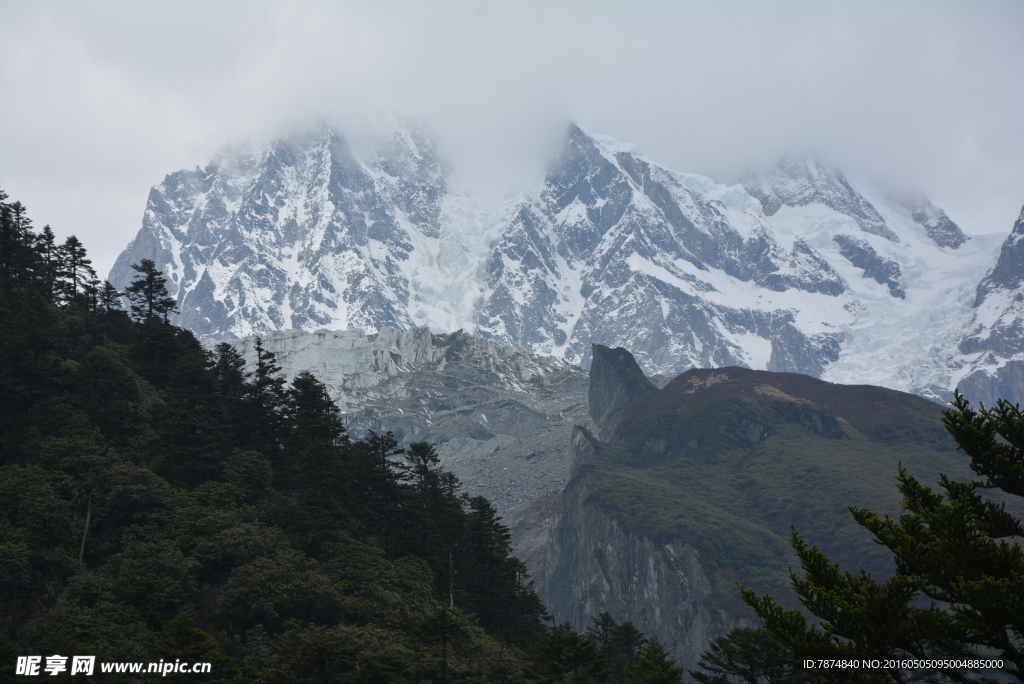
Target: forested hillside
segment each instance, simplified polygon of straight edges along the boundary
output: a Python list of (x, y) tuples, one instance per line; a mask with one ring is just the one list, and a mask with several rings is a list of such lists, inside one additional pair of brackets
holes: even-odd
[[(97, 280), (84, 247), (72, 236), (59, 245), (49, 227), (35, 233), (23, 207), (0, 193), (0, 634), (1, 681), (9, 681), (17, 654), (92, 654), (102, 661), (212, 661), (212, 674), (191, 681), (333, 682), (678, 681), (679, 675), (655, 641), (648, 645), (638, 632), (626, 645), (544, 625), (545, 612), (520, 561), (510, 556), (509, 535), (486, 498), (466, 496), (426, 442), (401, 447), (390, 433), (350, 436), (321, 382), (307, 372), (287, 384), (277, 377), (273, 355), (263, 350), (251, 369), (228, 343), (206, 352), (191, 333), (166, 322), (174, 307), (162, 276), (147, 259), (134, 266), (136, 277), (123, 293)], [(620, 626), (604, 624), (605, 638)]]

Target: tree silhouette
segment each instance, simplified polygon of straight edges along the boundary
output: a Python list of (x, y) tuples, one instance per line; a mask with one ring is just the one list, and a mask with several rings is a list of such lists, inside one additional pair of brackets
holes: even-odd
[(161, 272), (157, 270), (153, 261), (148, 259), (144, 259), (138, 264), (132, 264), (131, 268), (139, 274), (129, 286), (125, 288), (124, 295), (129, 299), (131, 315), (133, 319), (140, 322), (156, 317), (161, 317), (166, 322), (170, 313), (177, 309), (175, 300), (169, 296), (166, 287), (166, 279)]

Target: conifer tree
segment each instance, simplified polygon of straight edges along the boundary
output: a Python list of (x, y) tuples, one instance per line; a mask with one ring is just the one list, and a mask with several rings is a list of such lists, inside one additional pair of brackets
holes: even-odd
[(100, 300), (100, 281), (95, 276), (95, 272), (92, 277), (90, 277), (83, 286), (83, 301), (88, 311), (93, 312), (99, 311), (101, 307)]
[(76, 301), (80, 294), (84, 294), (84, 287), (91, 279), (95, 279), (95, 272), (91, 266), (91, 260), (87, 258), (87, 251), (78, 238), (71, 234), (58, 249), (59, 259), (59, 288), (64, 302), (69, 303)]
[(635, 663), (648, 639), (629, 621), (620, 624), (606, 611), (591, 619), (591, 624), (585, 632), (594, 642), (597, 647), (607, 658), (609, 667), (618, 682), (625, 684), (627, 678), (626, 671), (629, 665)]
[(501, 524), (493, 507), (485, 497), (478, 496), (469, 499), (469, 510), (465, 526), (464, 540), (458, 556), (459, 588), (469, 596), (468, 609), (479, 616), (483, 625), (490, 628), (508, 626), (508, 617), (501, 608), (510, 606), (514, 590), (513, 568), (506, 566), (505, 561), (511, 552), (510, 536), (506, 528)]
[(441, 476), (440, 459), (435, 449), (426, 442), (411, 443), (405, 453), (409, 466), (408, 474), (410, 487), (409, 516), (410, 520), (407, 528), (408, 546), (416, 550), (418, 554), (427, 557), (438, 555), (445, 524), (450, 522), (449, 516), (456, 508), (460, 514), (462, 510), (454, 497), (447, 496), (441, 486)]
[(209, 674), (180, 673), (164, 675), (171, 681), (206, 682), (213, 684), (234, 682), (240, 673), (232, 661), (209, 635), (197, 626), (193, 615), (187, 611), (181, 613), (165, 625), (163, 637), (157, 641), (145, 644), (153, 656), (169, 663), (211, 663)]
[(423, 674), (428, 681), (448, 682), (459, 681), (461, 674), (453, 661), (457, 652), (461, 646), (469, 641), (468, 624), (462, 615), (446, 607), (442, 607), (433, 613), (426, 616), (416, 628), (416, 635), (427, 648), (430, 658)]
[[(245, 398), (246, 414), (244, 421), (247, 438), (254, 448), (261, 449), (274, 459), (280, 457), (279, 448), (281, 433), (282, 414), (285, 402), (285, 380), (280, 374), (282, 369), (276, 363), (275, 355), (263, 347), (262, 338), (258, 336), (255, 341), (256, 361), (255, 369), (246, 388)], [(275, 467), (281, 464), (274, 462)]]
[(39, 258), (39, 277), (41, 288), (48, 301), (56, 304), (58, 292), (57, 291), (62, 269), (62, 261), (60, 249), (56, 242), (56, 237), (50, 226), (46, 224), (40, 234), (36, 237), (35, 250)]
[(105, 280), (98, 290), (98, 299), (99, 307), (108, 312), (114, 310), (120, 309), (120, 302), (121, 294), (110, 282)]
[(274, 645), (275, 656), (271, 666), (261, 679), (269, 684), (330, 684), (363, 680), (357, 679), (350, 674), (355, 667), (355, 657), (358, 649), (321, 626), (301, 631), (293, 630), (279, 637)]
[(690, 670), (689, 675), (700, 684), (729, 684), (737, 679), (747, 684), (795, 684), (808, 681), (793, 665), (794, 658), (786, 645), (776, 636), (762, 627), (757, 629), (744, 627), (735, 629), (729, 633), (713, 640), (698, 662), (699, 670)]
[[(921, 484), (900, 466), (896, 479), (905, 513), (898, 518), (881, 517), (868, 510), (851, 508), (854, 518), (894, 553), (897, 573), (887, 581), (879, 583), (866, 572), (846, 572), (793, 531), (793, 543), (803, 574), (791, 573), (791, 585), (806, 610), (818, 619), (812, 624), (801, 611), (784, 609), (771, 598), (744, 588), (742, 597), (756, 612), (771, 640), (782, 645), (773, 651), (784, 656), (764, 659), (781, 676), (767, 681), (787, 681), (786, 676), (805, 676), (807, 681), (904, 682), (926, 677), (945, 677), (958, 682), (994, 681), (991, 673), (942, 665), (949, 660), (1001, 660), (1002, 677), (1024, 682), (1024, 548), (1011, 538), (1023, 536), (1024, 528), (1004, 507), (980, 496), (985, 489), (997, 488), (1013, 496), (1024, 496), (1024, 419), (1019, 408), (1000, 399), (995, 408), (974, 411), (959, 392), (942, 420), (957, 444), (971, 459), (971, 468), (985, 480), (963, 484), (940, 476), (941, 493)], [(858, 671), (835, 670), (827, 674), (802, 672), (797, 658), (858, 659), (888, 659), (896, 665), (886, 670)], [(704, 661), (717, 666), (720, 673), (741, 677), (751, 659), (729, 661), (723, 647), (704, 654)], [(898, 665), (906, 658), (937, 662), (933, 671), (912, 670)], [(731, 634), (733, 645), (742, 645)]]
[(287, 416), (292, 432), (291, 439), (299, 446), (336, 446), (349, 443), (348, 437), (341, 419), (340, 409), (329, 396), (326, 386), (307, 370), (294, 377), (285, 399)]
[(319, 497), (324, 496), (325, 490), (335, 491), (344, 486), (340, 447), (348, 445), (349, 440), (337, 406), (331, 399), (324, 384), (309, 372), (303, 372), (295, 377), (285, 395), (284, 404), (284, 421), (288, 428), (283, 437), (287, 455), (287, 463), (283, 463), (279, 469), (281, 480), (287, 487), (314, 493)]
[(22, 684), (24, 677), (15, 675), (17, 657), (23, 654), (5, 635), (0, 634), (0, 684)]
[(645, 646), (641, 649), (635, 662), (626, 666), (627, 684), (682, 684), (683, 669), (677, 666), (656, 637), (652, 637)]
[(20, 202), (6, 203), (7, 194), (0, 190), (0, 278), (8, 283), (17, 284), (26, 284), (32, 282), (37, 276), (37, 255), (34, 247), (35, 235), (31, 228), (31, 220), (26, 216), (24, 207)]
[(380, 434), (370, 429), (367, 436), (356, 449), (357, 461), (354, 465), (353, 474), (357, 490), (356, 495), (369, 510), (373, 528), (378, 535), (387, 558), (393, 558), (396, 550), (396, 544), (405, 496), (400, 487), (407, 472), (398, 458), (406, 452), (399, 445), (392, 432)]
[(239, 399), (244, 395), (246, 382), (249, 375), (245, 371), (245, 361), (234, 346), (227, 342), (221, 342), (214, 349), (214, 363), (213, 370), (217, 380), (217, 391), (221, 396), (232, 399)]
[(132, 264), (131, 268), (139, 274), (125, 290), (123, 295), (129, 299), (131, 315), (133, 319), (139, 322), (161, 316), (166, 323), (170, 314), (177, 308), (175, 300), (169, 296), (166, 287), (166, 279), (161, 272), (157, 270), (153, 261), (148, 259), (142, 259), (139, 264)]
[(539, 646), (535, 655), (535, 671), (540, 682), (551, 683), (613, 684), (615, 680), (607, 666), (606, 658), (589, 637), (575, 633), (566, 622), (553, 628)]

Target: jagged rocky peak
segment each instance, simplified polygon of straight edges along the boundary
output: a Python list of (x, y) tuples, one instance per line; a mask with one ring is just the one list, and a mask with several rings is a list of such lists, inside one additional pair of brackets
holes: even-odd
[(975, 305), (978, 306), (997, 290), (1018, 291), (1024, 286), (1024, 207), (1003, 244), (996, 265), (979, 283)]
[[(764, 368), (769, 356), (755, 359), (735, 343), (737, 337), (762, 339), (766, 350), (773, 339), (797, 341), (802, 336), (782, 332), (793, 315), (785, 311), (750, 311), (725, 292), (736, 281), (776, 292), (799, 291), (835, 297), (846, 291), (841, 277), (809, 242), (797, 236), (785, 244), (776, 237), (758, 202), (740, 186), (724, 186), (702, 176), (673, 172), (654, 163), (629, 146), (571, 125), (561, 157), (549, 170), (540, 188), (517, 205), (491, 257), (488, 278), (489, 295), (480, 312), (479, 330), (544, 353), (553, 353), (585, 367), (591, 362), (591, 342), (628, 345), (653, 372), (675, 373), (690, 366), (741, 364)], [(820, 357), (813, 372), (818, 372), (825, 359)]]
[(969, 236), (965, 235), (959, 226), (949, 218), (945, 211), (934, 205), (925, 195), (918, 195), (910, 200), (902, 203), (910, 210), (914, 221), (925, 228), (928, 235), (938, 246), (956, 249), (969, 240)]
[[(445, 285), (454, 277), (438, 265), (438, 257), (452, 227), (445, 208), (458, 209), (457, 231), (474, 227), (473, 209), (452, 202), (447, 170), (422, 125), (396, 121), (393, 134), (369, 152), (358, 154), (339, 132), (327, 124), (280, 137), (259, 151), (225, 151), (205, 168), (171, 174), (152, 190), (139, 234), (117, 260), (109, 279), (120, 287), (131, 280), (130, 264), (150, 257), (168, 276), (181, 313), (177, 321), (202, 337), (241, 336), (291, 328), (304, 329), (362, 327), (372, 332), (386, 326), (404, 328), (443, 319), (455, 330), (466, 320), (464, 294)], [(451, 261), (460, 266), (457, 237)]]
[(877, 209), (862, 195), (853, 188), (847, 179), (839, 170), (827, 166), (814, 159), (791, 156), (785, 158), (771, 171), (762, 174), (747, 172), (741, 182), (750, 194), (759, 199), (766, 215), (773, 216), (784, 206), (800, 207), (812, 204), (821, 204), (854, 219), (862, 231), (883, 237), (893, 242), (900, 242), (899, 238), (888, 225)]
[(839, 245), (841, 254), (850, 261), (851, 265), (864, 270), (863, 278), (873, 278), (876, 282), (888, 286), (891, 296), (906, 299), (906, 294), (899, 281), (902, 274), (900, 266), (896, 261), (880, 256), (866, 240), (860, 239), (847, 235), (840, 234), (833, 236), (833, 241)]
[(982, 401), (991, 407), (1000, 397), (1014, 403), (1024, 402), (1024, 208), (1004, 242), (996, 264), (978, 284), (974, 306), (974, 315), (970, 330), (960, 342), (960, 351), (976, 359), (976, 370), (960, 379), (959, 390), (969, 398)]
[[(841, 382), (880, 384), (946, 400), (969, 360), (958, 350), (980, 278), (996, 262), (997, 240), (980, 236), (969, 242), (943, 212), (925, 199), (880, 197), (818, 161), (792, 157), (772, 170), (731, 186), (661, 166), (629, 145), (570, 125), (560, 155), (539, 183), (486, 214), (461, 187), (423, 127), (397, 121), (392, 135), (379, 144), (351, 144), (329, 125), (284, 136), (260, 149), (226, 149), (205, 167), (169, 174), (151, 193), (140, 232), (117, 261), (109, 280), (121, 288), (132, 279), (130, 264), (150, 257), (167, 276), (181, 312), (175, 321), (208, 340), (280, 331), (361, 328), (370, 334), (385, 328), (429, 327), (434, 333), (463, 329), (589, 368), (592, 343), (628, 347), (648, 372), (673, 376), (689, 368), (735, 366), (803, 373)], [(988, 340), (986, 319), (978, 318), (976, 338)], [(892, 363), (877, 364), (881, 347)], [(940, 321), (928, 313), (946, 311)]]
[(600, 428), (602, 434), (609, 433), (614, 427), (610, 418), (614, 412), (633, 399), (658, 390), (656, 386), (646, 377), (631, 353), (622, 347), (613, 349), (595, 343), (592, 347), (592, 361), (589, 375), (590, 379), (590, 386), (588, 398), (590, 416)]
[(557, 251), (565, 258), (589, 256), (598, 245), (601, 239), (622, 217), (632, 202), (636, 179), (622, 172), (633, 167), (634, 157), (622, 146), (607, 141), (603, 144), (572, 123), (569, 129), (565, 146), (559, 160), (550, 170), (540, 194), (547, 214), (560, 218), (554, 226), (560, 239)]

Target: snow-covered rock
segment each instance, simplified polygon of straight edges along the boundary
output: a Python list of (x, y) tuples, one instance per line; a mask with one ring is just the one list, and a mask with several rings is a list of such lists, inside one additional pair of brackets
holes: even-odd
[[(280, 139), (260, 151), (227, 150), (205, 168), (171, 174), (151, 192), (141, 230), (112, 269), (110, 281), (121, 287), (131, 279), (130, 264), (149, 257), (168, 275), (181, 311), (177, 321), (207, 339), (263, 334), (280, 329), (363, 329), (367, 333), (424, 326), (437, 333), (462, 329), (587, 367), (592, 343), (629, 348), (647, 373), (674, 375), (693, 367), (739, 366), (804, 373), (835, 382), (877, 384), (945, 402), (959, 382), (984, 396), (1020, 396), (1019, 335), (1019, 240), (998, 251), (1005, 235), (967, 235), (925, 197), (895, 200), (812, 159), (788, 158), (767, 172), (748, 174), (734, 186), (664, 168), (629, 146), (571, 125), (561, 154), (539, 183), (494, 210), (483, 210), (463, 191), (421, 125), (402, 122), (388, 141), (360, 155), (330, 126)], [(1005, 379), (982, 391), (996, 371)]]
[(1024, 403), (1024, 208), (1009, 235), (1004, 241), (996, 264), (979, 283), (974, 305), (974, 315), (969, 329), (958, 347), (965, 356), (964, 374), (958, 385), (965, 396), (993, 405), (1001, 397), (1013, 403)]
[(119, 287), (131, 281), (130, 264), (149, 257), (166, 273), (181, 310), (176, 322), (204, 337), (243, 336), (281, 329), (364, 328), (373, 333), (383, 327), (406, 328), (418, 324), (454, 331), (472, 319), (473, 304), (480, 294), (475, 273), (487, 248), (485, 231), (467, 198), (449, 190), (447, 170), (437, 156), (430, 138), (415, 124), (401, 124), (390, 141), (361, 159), (339, 133), (326, 124), (311, 132), (281, 138), (260, 152), (227, 149), (205, 168), (172, 173), (151, 190), (140, 233), (117, 260), (108, 279)]

